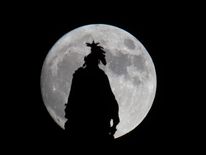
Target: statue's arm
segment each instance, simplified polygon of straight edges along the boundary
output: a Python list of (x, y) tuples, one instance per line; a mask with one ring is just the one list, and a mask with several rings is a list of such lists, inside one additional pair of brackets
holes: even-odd
[(111, 107), (111, 118), (113, 121), (113, 127), (116, 128), (116, 127), (120, 121), (119, 116), (119, 108), (118, 103), (114, 95), (110, 86), (109, 80), (107, 76), (106, 75), (106, 80), (108, 81), (106, 81), (108, 86), (108, 90), (109, 96)]

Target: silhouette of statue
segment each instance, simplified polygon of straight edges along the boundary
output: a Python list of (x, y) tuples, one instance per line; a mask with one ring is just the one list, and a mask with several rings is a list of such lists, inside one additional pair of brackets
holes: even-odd
[(92, 43), (86, 43), (87, 46), (91, 47), (91, 53), (85, 56), (83, 66), (76, 70), (73, 76), (71, 88), (65, 110), (65, 118), (67, 118), (65, 125), (65, 129), (66, 133), (70, 138), (76, 142), (95, 143), (108, 143), (112, 142), (114, 138), (113, 136), (116, 131), (116, 127), (119, 122), (118, 110), (118, 104), (112, 91), (110, 85), (107, 75), (99, 67), (100, 62), (104, 65), (106, 65), (105, 52), (102, 47), (93, 41)]

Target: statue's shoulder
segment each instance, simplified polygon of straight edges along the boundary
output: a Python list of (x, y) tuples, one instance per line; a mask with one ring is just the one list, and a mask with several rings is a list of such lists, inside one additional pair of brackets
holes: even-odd
[(105, 72), (101, 69), (100, 68), (100, 72), (103, 76), (107, 76)]
[(79, 67), (74, 73), (73, 76), (81, 75), (84, 71), (84, 68), (83, 67)]
[(101, 69), (98, 70), (100, 76), (104, 77), (102, 78), (107, 78), (107, 74)]

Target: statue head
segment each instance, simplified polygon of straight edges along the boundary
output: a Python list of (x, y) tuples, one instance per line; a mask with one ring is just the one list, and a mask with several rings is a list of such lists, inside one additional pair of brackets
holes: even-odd
[(91, 43), (87, 43), (85, 44), (89, 47), (91, 47), (91, 53), (86, 56), (85, 55), (84, 62), (85, 60), (84, 67), (85, 65), (88, 66), (97, 66), (100, 62), (104, 65), (106, 65), (105, 52), (104, 50), (103, 52), (103, 48), (101, 45), (100, 47), (98, 41), (96, 44), (94, 41)]

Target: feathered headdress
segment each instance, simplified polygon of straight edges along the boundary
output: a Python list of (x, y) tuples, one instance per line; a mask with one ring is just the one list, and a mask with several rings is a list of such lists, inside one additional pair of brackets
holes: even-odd
[(90, 58), (88, 57), (92, 57), (99, 60), (100, 61), (105, 65), (106, 65), (105, 55), (105, 51), (102, 49), (105, 49), (101, 46), (99, 46), (100, 43), (99, 42), (95, 43), (93, 39), (93, 42), (91, 43), (87, 43), (85, 44), (89, 47), (91, 47), (91, 52), (87, 57), (86, 55), (85, 60), (88, 59)]

